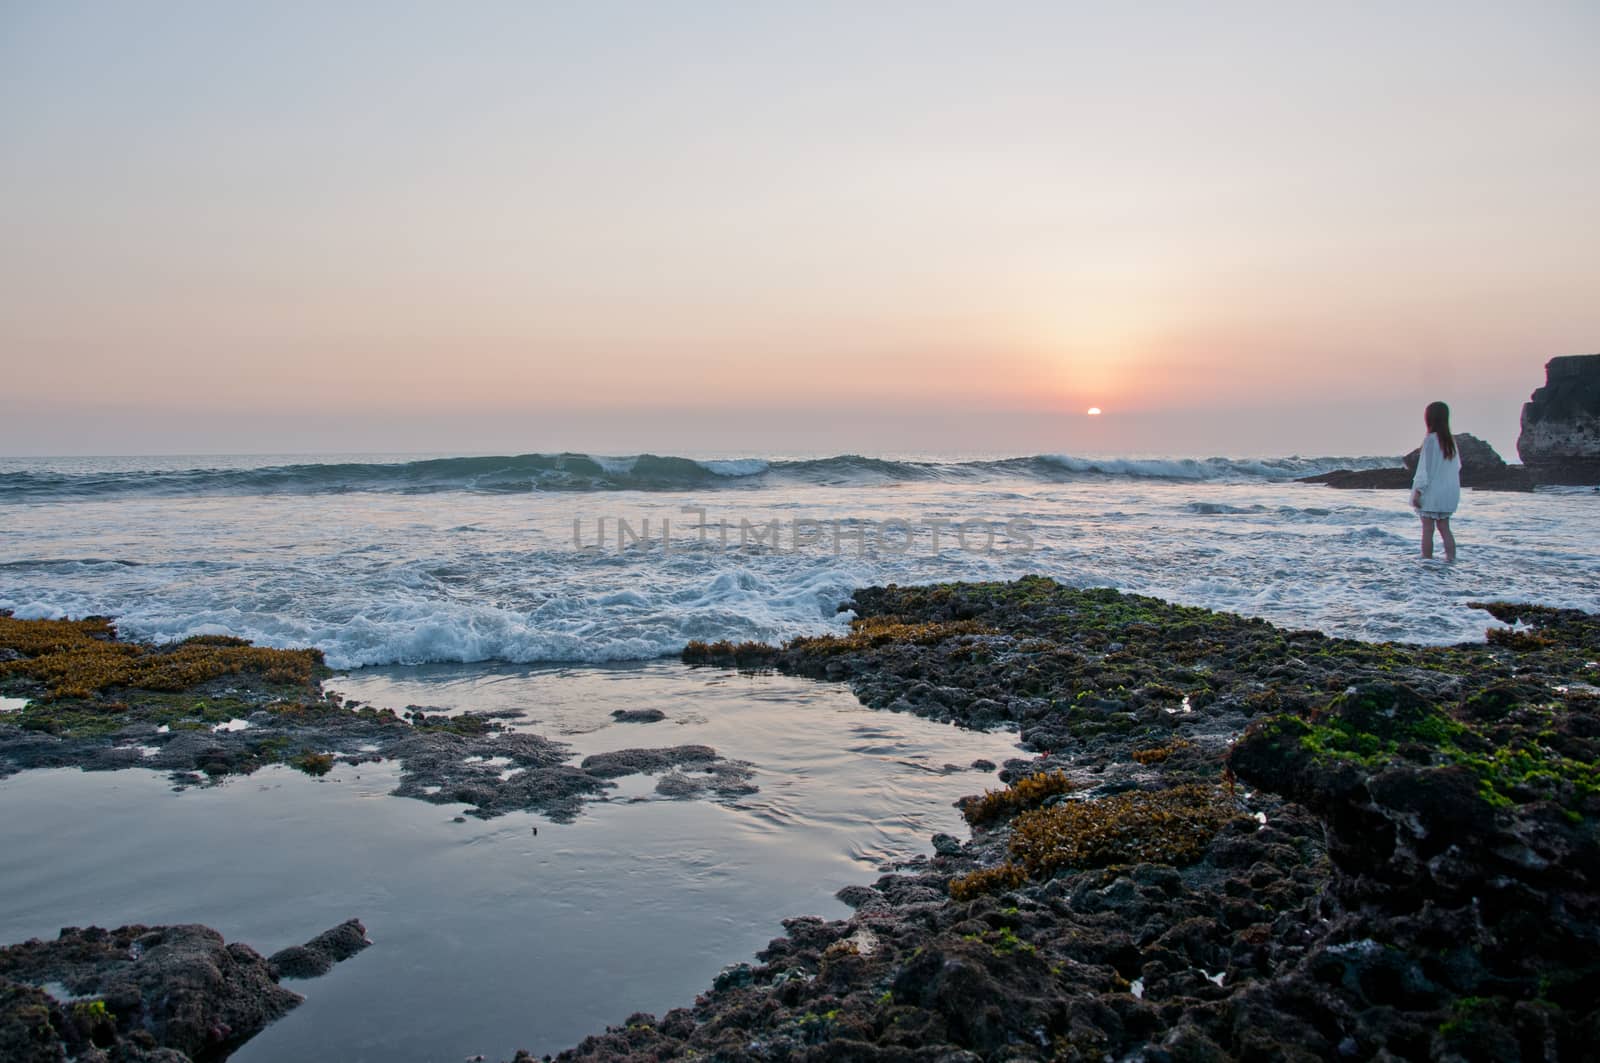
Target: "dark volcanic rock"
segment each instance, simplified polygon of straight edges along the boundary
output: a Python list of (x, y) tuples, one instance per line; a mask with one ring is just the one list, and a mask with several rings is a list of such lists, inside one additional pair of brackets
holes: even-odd
[(714, 761), (717, 755), (712, 747), (699, 744), (656, 749), (626, 749), (587, 756), (580, 765), (583, 770), (599, 778), (613, 778), (636, 773), (651, 773), (690, 763)]
[[(1600, 645), (1600, 618), (1578, 612), (1491, 603), (1496, 618), (1533, 629), (1491, 632), (1491, 644), (1517, 648), (1516, 667), (1499, 675), (1466, 672), (1459, 687), (1424, 691), (1406, 682), (1357, 683), (1317, 711), (1276, 715), (1255, 723), (1235, 745), (1229, 763), (1241, 779), (1301, 802), (1324, 820), (1334, 869), (1328, 897), (1345, 911), (1311, 973), (1374, 1006), (1386, 998), (1389, 1022), (1404, 1017), (1409, 1032), (1390, 1030), (1388, 1044), (1428, 1045), (1433, 1058), (1529, 1058), (1513, 1046), (1527, 1043), (1519, 1002), (1540, 998), (1548, 986), (1570, 980), (1585, 985), (1581, 1004), (1568, 995), (1541, 1015), (1544, 1049), (1531, 1058), (1587, 1058), (1582, 1044), (1596, 1027), (1594, 984), (1600, 979), (1600, 728), (1595, 688), (1583, 680)], [(1437, 1027), (1425, 1018), (1429, 1010), (1453, 1016)]]
[(1410, 489), (1414, 473), (1404, 468), (1381, 468), (1360, 470), (1336, 470), (1313, 476), (1300, 478), (1297, 482), (1321, 484), (1338, 488), (1363, 489)]
[(601, 794), (613, 784), (590, 773), (563, 763), (569, 754), (567, 745), (536, 735), (493, 731), (483, 735), (464, 735), (447, 731), (421, 730), (381, 747), (384, 755), (399, 758), (404, 773), (394, 794), (441, 804), (468, 804), (472, 815), (485, 819), (512, 811), (537, 811), (558, 822), (570, 821), (580, 811), (585, 800)]
[[(1484, 490), (1531, 491), (1534, 483), (1525, 469), (1507, 464), (1489, 444), (1468, 433), (1456, 433), (1454, 437), (1462, 459), (1461, 482), (1463, 487)], [(1358, 489), (1410, 489), (1421, 450), (1416, 448), (1402, 458), (1403, 467), (1360, 470), (1338, 470), (1301, 479), (1297, 482), (1323, 484), (1337, 488)]]
[[(199, 925), (152, 927), (133, 925), (114, 930), (65, 928), (53, 942), (34, 940), (0, 949), (0, 1058), (19, 1061), (83, 1058), (105, 1049), (111, 1059), (183, 1061), (222, 1058), (303, 1000), (299, 995), (279, 986), (268, 962), (246, 944), (227, 944), (215, 930)], [(355, 920), (322, 934), (306, 946), (331, 963), (365, 947), (365, 932)], [(38, 987), (63, 986), (74, 998), (63, 1002)]]
[[(1454, 433), (1454, 438), (1462, 463), (1463, 483), (1468, 475), (1490, 475), (1509, 468), (1503, 458), (1486, 442), (1468, 433)], [(1409, 475), (1414, 475), (1422, 451), (1418, 446), (1401, 459)]]
[(1600, 354), (1552, 358), (1546, 365), (1546, 384), (1534, 391), (1522, 410), (1517, 452), (1538, 483), (1600, 485)]
[(364, 926), (358, 920), (352, 919), (323, 933), (301, 946), (292, 946), (276, 953), (267, 961), (274, 978), (313, 978), (324, 974), (336, 964), (358, 953), (369, 945)]
[(624, 710), (614, 710), (611, 714), (616, 721), (622, 723), (646, 723), (657, 722), (666, 718), (666, 714), (660, 709), (650, 708), (648, 709)]
[[(1456, 433), (1454, 437), (1462, 460), (1461, 481), (1462, 487), (1480, 490), (1531, 491), (1535, 483), (1526, 468), (1507, 464), (1491, 445), (1468, 433)], [(1402, 459), (1407, 472), (1406, 488), (1410, 487), (1420, 455), (1420, 447), (1410, 452)]]
[[(870, 588), (855, 593), (852, 634), (744, 652), (786, 672), (847, 679), (865, 704), (978, 726), (1016, 726), (1036, 757), (1006, 763), (1007, 792), (964, 804), (972, 840), (945, 839), (875, 882), (838, 892), (855, 913), (844, 921), (792, 918), (752, 965), (657, 1020), (637, 1015), (559, 1055), (562, 1060), (639, 1061), (683, 1058), (770, 1061), (1590, 1059), (1600, 1028), (1600, 866), (1593, 840), (1600, 807), (1599, 616), (1503, 603), (1485, 606), (1503, 624), (1485, 644), (1426, 648), (1353, 642), (1105, 590), (1078, 591), (1033, 576), (1012, 583)], [(1171, 795), (1206, 792), (1225, 810), (1221, 827), (1183, 819)], [(1162, 811), (1116, 821), (1117, 807)]]
[(755, 771), (750, 763), (721, 757), (708, 745), (685, 745), (656, 749), (627, 749), (591, 755), (581, 762), (581, 769), (593, 777), (607, 780), (633, 774), (660, 774), (655, 791), (664, 797), (684, 799), (714, 794), (720, 797), (736, 797), (756, 792), (757, 788), (749, 782)]

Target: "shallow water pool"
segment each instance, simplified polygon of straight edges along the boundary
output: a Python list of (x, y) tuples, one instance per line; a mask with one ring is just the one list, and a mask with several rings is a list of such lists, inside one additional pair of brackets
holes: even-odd
[[(726, 803), (668, 800), (635, 777), (566, 826), (527, 814), (453, 822), (460, 808), (390, 797), (399, 775), (392, 764), (341, 766), (319, 781), (282, 767), (179, 794), (157, 772), (34, 771), (0, 781), (1, 942), (52, 935), (63, 925), (200, 922), (268, 954), (353, 916), (363, 920), (375, 945), (318, 980), (288, 983), (308, 1001), (236, 1053), (234, 1060), (446, 1060), (558, 1050), (632, 1013), (689, 1005), (723, 965), (752, 957), (792, 914), (846, 915), (833, 893), (845, 884), (872, 881), (883, 863), (929, 852), (932, 832), (965, 833), (954, 800), (999, 783), (970, 763), (1019, 756), (1014, 735), (970, 732), (905, 715), (867, 710), (842, 686), (778, 676), (745, 676), (658, 662), (641, 665), (555, 669), (452, 666), (361, 671), (329, 681), (329, 688), (380, 706), (522, 711), (512, 724), (572, 743), (574, 756), (627, 747), (702, 743), (755, 764), (758, 793)], [(667, 718), (647, 724), (613, 722), (613, 709), (661, 708)]]

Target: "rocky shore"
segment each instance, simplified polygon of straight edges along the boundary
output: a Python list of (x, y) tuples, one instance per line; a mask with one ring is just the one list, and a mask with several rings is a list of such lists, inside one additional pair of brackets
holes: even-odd
[[(849, 634), (766, 644), (690, 644), (683, 656), (693, 666), (772, 670), (848, 683), (864, 704), (978, 728), (1016, 728), (1029, 754), (1004, 764), (1004, 788), (963, 801), (969, 837), (934, 836), (930, 852), (839, 895), (855, 912), (845, 920), (798, 917), (750, 963), (733, 963), (688, 1007), (632, 1017), (560, 1054), (559, 1060), (1558, 1060), (1590, 1058), (1600, 1038), (1600, 615), (1488, 602), (1484, 613), (1501, 621), (1483, 642), (1442, 648), (1355, 642), (1107, 590), (1076, 590), (1033, 576), (1015, 582), (858, 590)], [(470, 795), (481, 815), (527, 806), (566, 816), (618, 775), (639, 771), (738, 788), (744, 770), (700, 746), (621, 751), (565, 766), (555, 742), (496, 730), (501, 721), (411, 709), (404, 716), (322, 697), (317, 662), (212, 639), (168, 648), (119, 643), (104, 620), (51, 629), (0, 618), (0, 693), (37, 699), (0, 717), (0, 762), (8, 771), (57, 762), (102, 769), (155, 759), (116, 751), (177, 734), (154, 746), (180, 782), (276, 761), (316, 770), (309, 757), (400, 756), (407, 770), (403, 796)], [(266, 961), (199, 928), (166, 928), (199, 946), (219, 970), (236, 963), (258, 1008), (203, 1044), (144, 1040), (132, 996), (14, 964), (46, 947), (35, 942), (0, 951), (0, 1015), (24, 1015), (4, 1036), (38, 1036), (43, 1058), (218, 1058), (236, 1032), (282, 1011), (280, 977), (319, 972), (338, 957), (325, 936)], [(121, 964), (149, 930), (63, 932), (68, 952), (92, 945)], [(40, 989), (43, 980), (98, 998), (115, 1020)], [(493, 743), (518, 766), (480, 770), (476, 742)]]
[(353, 918), (300, 946), (291, 946), (267, 959), (243, 943), (227, 944), (218, 932), (200, 925), (64, 928), (53, 941), (36, 940), (0, 948), (0, 1057), (11, 1063), (52, 1063), (69, 1059), (95, 1063), (172, 1063), (223, 1058), (304, 1000), (280, 984), (283, 978), (315, 978), (369, 945), (364, 927)]
[(1358, 643), (1108, 591), (1078, 591), (1033, 577), (1013, 583), (867, 589), (855, 594), (853, 634), (771, 646), (691, 644), (684, 658), (708, 666), (763, 667), (849, 682), (866, 704), (979, 726), (1016, 726), (1036, 757), (1006, 764), (1007, 789), (966, 802), (971, 838), (935, 837), (932, 854), (840, 896), (857, 910), (848, 920), (795, 919), (752, 963), (729, 967), (691, 1007), (631, 1018), (557, 1057), (562, 1060), (1089, 1060), (1588, 1059), (1600, 1037), (1600, 841), (1595, 828), (1600, 806), (1600, 617), (1499, 603), (1484, 608), (1505, 623), (1484, 643), (1438, 648)]
[(468, 815), (489, 818), (514, 810), (539, 812), (559, 822), (574, 819), (586, 802), (603, 798), (621, 776), (658, 773), (657, 792), (675, 798), (738, 796), (751, 791), (751, 766), (699, 745), (624, 750), (587, 758), (575, 766), (567, 744), (513, 729), (518, 713), (452, 715), (425, 706), (409, 705), (402, 712), (347, 702), (322, 690), (320, 680), (328, 674), (319, 651), (258, 648), (235, 638), (204, 636), (161, 647), (120, 639), (109, 619), (19, 620), (0, 610), (0, 694), (21, 706), (0, 714), (0, 778), (28, 768), (71, 767), (100, 771), (136, 767), (165, 771), (179, 787), (251, 772), (270, 764), (287, 764), (314, 776), (327, 773), (335, 763), (399, 762), (402, 772), (396, 794), (438, 804), (469, 805)]

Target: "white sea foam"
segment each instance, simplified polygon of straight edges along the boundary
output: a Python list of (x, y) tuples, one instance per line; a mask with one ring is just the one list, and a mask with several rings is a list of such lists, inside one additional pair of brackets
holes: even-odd
[(8, 601), (1, 607), (8, 608), (14, 617), (25, 620), (52, 619), (60, 619), (67, 615), (67, 609), (60, 605), (47, 603), (36, 600), (13, 602)]

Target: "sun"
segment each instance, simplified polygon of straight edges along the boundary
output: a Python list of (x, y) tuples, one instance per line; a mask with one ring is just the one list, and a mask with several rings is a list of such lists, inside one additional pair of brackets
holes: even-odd
[(1086, 412), (1088, 416), (1098, 416), (1102, 414), (1102, 409), (1096, 406), (1091, 406)]

